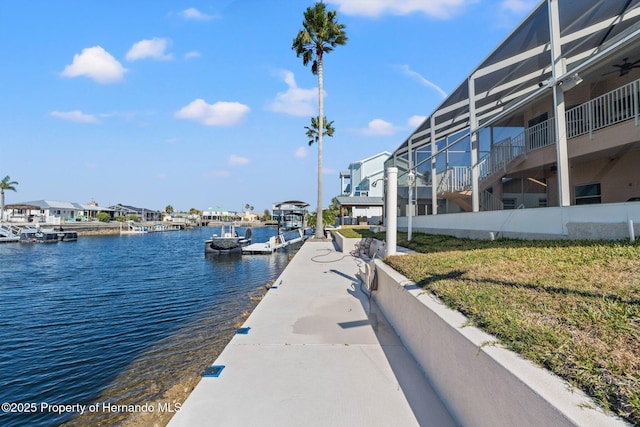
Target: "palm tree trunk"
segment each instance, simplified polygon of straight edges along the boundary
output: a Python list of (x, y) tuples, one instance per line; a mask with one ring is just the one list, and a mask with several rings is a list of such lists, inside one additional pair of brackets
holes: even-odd
[(324, 129), (323, 94), (323, 68), (322, 55), (320, 52), (317, 59), (318, 69), (319, 106), (318, 137), (318, 176), (317, 199), (317, 206), (316, 229), (315, 238), (324, 238), (324, 227), (322, 213), (322, 160), (323, 138)]
[(2, 222), (4, 218), (4, 213), (5, 199), (4, 190), (1, 190), (0, 193), (0, 222)]

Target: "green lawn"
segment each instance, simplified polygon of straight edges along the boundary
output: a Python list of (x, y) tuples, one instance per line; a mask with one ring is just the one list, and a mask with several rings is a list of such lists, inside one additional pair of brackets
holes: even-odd
[[(406, 240), (406, 233), (398, 233), (398, 245), (411, 248), (421, 253), (386, 258), (385, 262), (443, 300), (448, 306), (465, 314), (473, 324), (494, 335), (507, 347), (555, 373), (586, 392), (599, 404), (636, 425), (640, 425), (640, 245), (627, 242), (541, 241), (506, 240), (480, 241), (415, 233), (411, 243)], [(375, 235), (365, 230), (358, 230), (359, 235), (384, 239), (384, 234)]]

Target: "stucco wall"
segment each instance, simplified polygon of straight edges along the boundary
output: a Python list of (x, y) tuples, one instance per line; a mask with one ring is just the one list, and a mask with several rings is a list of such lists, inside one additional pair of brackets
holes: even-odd
[[(596, 235), (601, 239), (619, 240), (628, 238), (628, 220), (633, 221), (636, 237), (640, 234), (640, 202), (630, 202), (595, 205), (541, 208), (537, 209), (526, 209), (418, 216), (412, 218), (413, 231), (487, 240), (492, 232), (495, 237), (503, 237), (529, 239), (586, 239)], [(407, 231), (408, 217), (398, 217), (398, 230)]]
[[(628, 153), (623, 156), (600, 159), (580, 163), (578, 167), (574, 167), (572, 171), (572, 185), (576, 185), (600, 183), (601, 187), (602, 203), (609, 203), (613, 201), (627, 200), (632, 197), (640, 197), (640, 175), (637, 171), (640, 160), (640, 152), (637, 151)], [(640, 133), (640, 128), (636, 127), (636, 131)]]

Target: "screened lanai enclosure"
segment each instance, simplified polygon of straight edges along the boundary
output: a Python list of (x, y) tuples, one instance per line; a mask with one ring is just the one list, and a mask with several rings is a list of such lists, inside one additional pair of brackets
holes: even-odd
[(395, 151), (384, 166), (398, 168), (398, 216), (427, 216), (439, 214), (573, 206), (591, 204), (623, 203), (640, 198), (640, 77), (640, 0), (544, 0), (524, 20), (424, 121)]

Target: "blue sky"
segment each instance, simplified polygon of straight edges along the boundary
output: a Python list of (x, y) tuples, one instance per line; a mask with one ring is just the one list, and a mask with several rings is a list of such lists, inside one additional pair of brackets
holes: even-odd
[[(0, 10), (0, 174), (18, 182), (17, 192), (6, 192), (6, 204), (43, 199), (85, 203), (94, 200), (103, 206), (119, 203), (159, 210), (170, 204), (177, 210), (202, 209), (219, 206), (239, 211), (248, 203), (261, 213), (275, 202), (297, 199), (316, 207), (317, 146), (308, 146), (304, 128), (317, 113), (317, 79), (290, 47), (301, 26), (304, 11), (313, 1), (285, 0), (213, 0), (1, 1)], [(338, 21), (346, 25), (348, 42), (325, 57), (325, 113), (337, 129), (333, 138), (324, 138), (323, 206), (339, 193), (339, 171), (347, 169), (348, 164), (386, 150), (392, 152), (420, 123), (515, 27), (539, 2), (532, 0), (326, 0), (327, 7), (338, 11)]]

